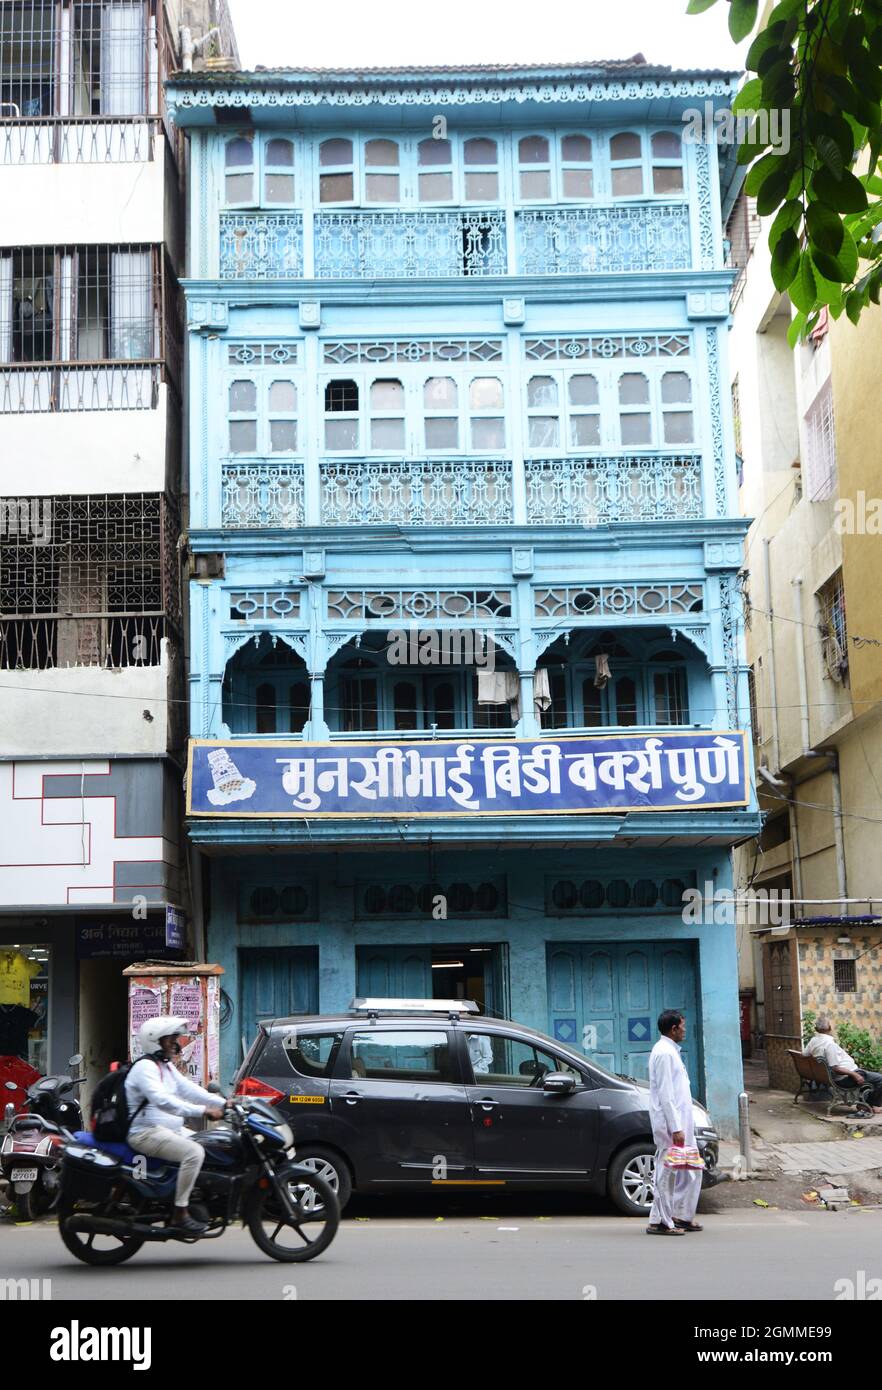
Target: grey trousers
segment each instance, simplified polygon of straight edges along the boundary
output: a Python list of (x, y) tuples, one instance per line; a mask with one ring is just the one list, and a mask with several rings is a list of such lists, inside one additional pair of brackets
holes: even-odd
[(190, 1138), (191, 1131), (185, 1130), (177, 1131), (161, 1126), (133, 1131), (129, 1134), (128, 1143), (136, 1151), (180, 1165), (176, 1185), (175, 1206), (186, 1207), (204, 1160), (205, 1150)]

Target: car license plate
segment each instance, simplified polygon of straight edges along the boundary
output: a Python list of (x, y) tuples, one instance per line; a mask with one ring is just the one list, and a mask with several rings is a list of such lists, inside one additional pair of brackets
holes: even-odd
[(13, 1183), (24, 1182), (33, 1182), (37, 1180), (38, 1174), (38, 1168), (17, 1168), (12, 1170), (11, 1179)]

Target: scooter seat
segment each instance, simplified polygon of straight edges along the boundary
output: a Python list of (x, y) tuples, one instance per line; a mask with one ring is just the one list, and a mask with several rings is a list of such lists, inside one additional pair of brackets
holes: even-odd
[[(107, 1153), (119, 1161), (128, 1165), (132, 1164), (139, 1155), (128, 1143), (102, 1140), (98, 1140), (91, 1132), (80, 1131), (73, 1134), (76, 1141), (84, 1147), (96, 1148)], [(147, 1172), (158, 1172), (168, 1165), (165, 1160), (147, 1157)]]

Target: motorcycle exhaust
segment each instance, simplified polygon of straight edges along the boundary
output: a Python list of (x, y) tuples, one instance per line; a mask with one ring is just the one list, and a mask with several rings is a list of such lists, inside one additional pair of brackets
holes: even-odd
[(66, 1220), (65, 1229), (71, 1233), (82, 1234), (97, 1234), (110, 1236), (136, 1238), (148, 1241), (164, 1241), (178, 1237), (181, 1233), (169, 1228), (158, 1227), (151, 1225), (133, 1223), (85, 1214), (75, 1214)]

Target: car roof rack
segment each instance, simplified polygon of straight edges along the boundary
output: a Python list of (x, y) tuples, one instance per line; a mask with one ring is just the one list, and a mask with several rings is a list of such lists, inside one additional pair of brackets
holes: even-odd
[(409, 1013), (420, 1015), (445, 1016), (456, 1022), (462, 1014), (480, 1015), (480, 1009), (474, 1001), (464, 1000), (371, 998), (353, 998), (350, 1005), (350, 1012), (367, 1014), (371, 1018), (377, 1018), (383, 1015)]

